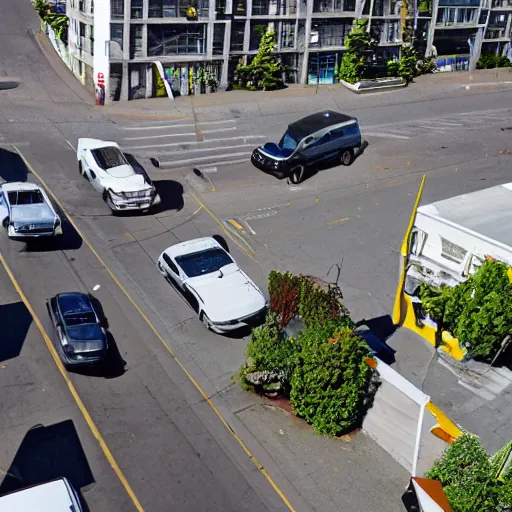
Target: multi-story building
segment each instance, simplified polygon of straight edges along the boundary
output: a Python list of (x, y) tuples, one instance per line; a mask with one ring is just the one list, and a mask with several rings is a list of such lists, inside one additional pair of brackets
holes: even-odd
[[(337, 71), (354, 18), (362, 17), (369, 19), (369, 31), (379, 44), (377, 61), (384, 62), (398, 57), (401, 44), (401, 2), (406, 0), (67, 0), (67, 12), (70, 18), (69, 43), (73, 70), (89, 84), (92, 68), (95, 85), (104, 85), (107, 100), (144, 98), (165, 93), (163, 82), (176, 95), (205, 92), (210, 88), (200, 86), (200, 82), (217, 83), (221, 87), (227, 86), (240, 59), (247, 60), (257, 53), (261, 31), (269, 28), (276, 33), (276, 52), (287, 66), (286, 81), (294, 83), (331, 83), (336, 80)], [(512, 9), (512, 0), (408, 0), (412, 8), (415, 37), (426, 53), (435, 55), (442, 70), (469, 69), (470, 56), (475, 63), (481, 52), (510, 52)], [(186, 17), (188, 7), (194, 7), (197, 17), (191, 20)]]

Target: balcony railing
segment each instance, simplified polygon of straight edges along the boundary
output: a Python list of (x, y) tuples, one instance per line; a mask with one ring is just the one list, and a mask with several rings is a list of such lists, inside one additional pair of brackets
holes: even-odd
[(511, 9), (512, 11), (512, 0), (493, 0), (492, 3), (492, 8), (495, 9)]

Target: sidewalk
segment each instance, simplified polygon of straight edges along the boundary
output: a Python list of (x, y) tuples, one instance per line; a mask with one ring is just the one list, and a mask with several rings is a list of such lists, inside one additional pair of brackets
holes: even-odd
[(359, 95), (355, 94), (339, 84), (318, 87), (303, 85), (291, 85), (286, 89), (275, 91), (248, 91), (244, 90), (224, 91), (203, 95), (178, 97), (173, 100), (168, 98), (154, 98), (113, 103), (105, 107), (96, 107), (109, 116), (116, 116), (134, 119), (169, 120), (187, 119), (196, 116), (196, 120), (219, 118), (246, 118), (297, 112), (298, 113), (331, 108), (339, 110), (351, 110), (395, 104), (403, 104), (443, 97), (478, 94), (484, 92), (512, 89), (512, 67), (486, 70), (476, 70), (472, 72), (438, 73), (419, 77), (406, 88), (387, 92), (378, 92)]

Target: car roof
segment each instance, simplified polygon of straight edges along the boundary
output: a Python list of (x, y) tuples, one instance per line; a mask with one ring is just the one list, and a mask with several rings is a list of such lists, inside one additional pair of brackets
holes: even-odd
[(67, 293), (64, 293), (57, 295), (57, 300), (59, 304), (60, 309), (63, 315), (70, 313), (82, 313), (93, 312), (92, 304), (89, 298), (86, 294), (78, 292), (71, 292)]
[(6, 182), (1, 185), (2, 190), (6, 192), (14, 191), (37, 190), (42, 191), (41, 187), (36, 184), (27, 182)]
[(175, 257), (199, 252), (210, 249), (218, 248), (222, 248), (218, 242), (212, 237), (205, 237), (187, 241), (168, 247), (164, 252), (168, 255), (175, 258)]
[[(36, 510), (39, 512), (69, 512), (75, 509), (76, 504), (71, 496), (72, 490), (69, 484), (65, 478), (61, 478), (56, 480), (16, 491), (0, 497), (0, 509), (3, 512), (32, 512)], [(80, 512), (81, 508), (76, 511)]]
[(288, 130), (294, 138), (298, 141), (302, 140), (305, 137), (330, 126), (357, 120), (355, 117), (350, 116), (331, 110), (325, 110), (305, 117), (289, 125)]

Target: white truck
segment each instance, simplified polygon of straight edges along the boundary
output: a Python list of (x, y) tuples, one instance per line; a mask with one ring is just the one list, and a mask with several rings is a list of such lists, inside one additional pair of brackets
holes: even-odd
[[(421, 335), (435, 346), (439, 346), (439, 341), (436, 322), (429, 318), (419, 321), (415, 311), (419, 302), (417, 295), (419, 285), (423, 282), (438, 287), (443, 284), (450, 286), (455, 286), (466, 279), (483, 263), (486, 257), (491, 257), (512, 266), (512, 183), (508, 183), (424, 205), (416, 209), (411, 231), (406, 236), (406, 248), (402, 247), (403, 273), (397, 294), (394, 316), (395, 323), (407, 327)], [(442, 332), (443, 349), (459, 360), (463, 358), (464, 354), (457, 341), (450, 337), (448, 333)]]

